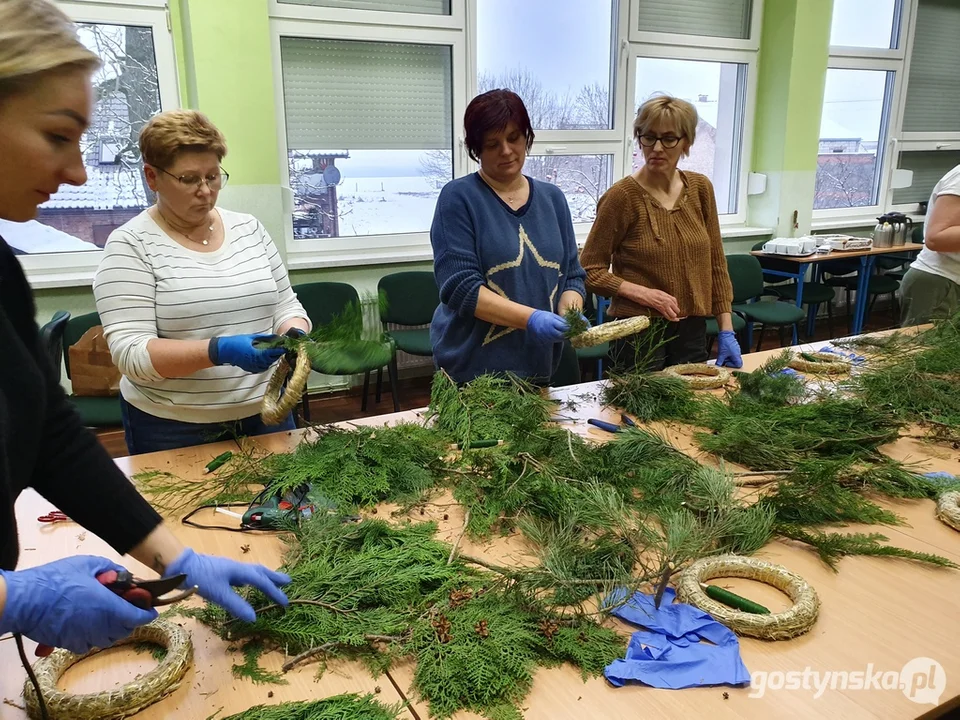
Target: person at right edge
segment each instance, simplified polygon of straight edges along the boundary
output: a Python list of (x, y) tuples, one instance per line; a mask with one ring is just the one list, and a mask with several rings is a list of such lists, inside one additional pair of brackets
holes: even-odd
[(928, 205), (928, 214), (924, 229), (924, 248), (918, 255), (903, 278), (901, 290), (901, 327), (912, 326), (950, 317), (960, 309), (960, 164), (948, 172), (934, 187)]
[[(11, 632), (44, 644), (83, 654), (94, 647), (108, 647), (158, 616), (156, 610), (141, 610), (98, 582), (99, 574), (124, 568), (104, 557), (77, 555), (16, 571), (19, 549), (15, 504), (22, 490), (30, 486), (73, 520), (105, 541), (119, 554), (129, 554), (164, 577), (186, 575), (186, 586), (198, 586), (198, 594), (248, 623), (257, 619), (253, 607), (232, 589), (252, 585), (283, 606), (289, 603), (281, 589), (291, 578), (262, 566), (198, 553), (184, 546), (123, 474), (92, 433), (86, 429), (62, 389), (39, 336), (30, 286), (11, 248), (0, 238), (0, 411), (0, 635)], [(81, 138), (90, 121), (93, 102), (91, 78), (100, 61), (78, 38), (76, 26), (50, 0), (0, 0), (0, 219), (24, 223), (36, 217), (38, 207), (64, 184), (79, 186), (86, 181)]]
[(588, 291), (613, 299), (607, 314), (614, 318), (648, 315), (669, 321), (663, 335), (653, 329), (612, 343), (610, 353), (616, 371), (632, 370), (638, 360), (645, 360), (647, 372), (673, 365), (707, 361), (706, 317), (715, 316), (719, 328), (717, 365), (742, 368), (741, 351), (733, 330), (731, 312), (732, 290), (723, 249), (713, 185), (705, 175), (677, 169), (681, 158), (688, 155), (695, 139), (698, 116), (695, 108), (688, 102), (668, 96), (657, 96), (641, 105), (634, 123), (634, 134), (643, 153), (644, 165), (636, 172), (615, 183), (598, 202), (597, 215), (581, 255)]

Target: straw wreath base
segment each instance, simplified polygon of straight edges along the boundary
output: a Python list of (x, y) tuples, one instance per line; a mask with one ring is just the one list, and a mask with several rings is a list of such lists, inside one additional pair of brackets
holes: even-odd
[(807, 360), (799, 355), (794, 355), (788, 363), (788, 367), (801, 372), (816, 374), (842, 374), (850, 371), (852, 363), (833, 353), (817, 352), (803, 353), (818, 360), (816, 361)]
[(261, 418), (266, 425), (276, 425), (283, 421), (298, 405), (306, 388), (311, 370), (311, 363), (305, 347), (301, 345), (297, 350), (296, 357), (296, 366), (285, 389), (283, 385), (291, 371), (285, 357), (281, 358), (269, 382), (261, 404)]
[[(131, 716), (176, 690), (193, 659), (193, 647), (188, 632), (174, 623), (159, 619), (138, 628), (131, 636), (119, 642), (113, 647), (145, 641), (167, 647), (167, 654), (155, 669), (127, 684), (99, 693), (72, 695), (58, 689), (58, 682), (69, 667), (101, 651), (96, 649), (80, 656), (63, 649), (57, 649), (51, 655), (36, 662), (33, 668), (51, 720), (117, 720)], [(35, 689), (28, 678), (23, 689), (29, 718), (39, 719), (41, 715)]]
[(730, 380), (731, 375), (729, 371), (723, 368), (703, 363), (688, 363), (675, 365), (664, 369), (664, 374), (679, 377), (694, 389), (714, 389), (722, 387)]
[(647, 316), (636, 316), (606, 322), (592, 327), (582, 333), (571, 338), (571, 344), (576, 348), (591, 347), (633, 335), (647, 329), (651, 323)]
[(936, 512), (939, 519), (956, 530), (960, 531), (960, 492), (956, 491), (952, 491), (941, 494), (937, 500)]
[[(792, 638), (808, 632), (816, 621), (820, 603), (816, 592), (803, 578), (779, 565), (753, 558), (733, 555), (704, 558), (695, 562), (683, 572), (677, 586), (678, 596), (682, 602), (693, 605), (703, 610), (740, 635), (772, 640), (783, 640)], [(766, 615), (749, 613), (733, 609), (708, 597), (701, 588), (701, 583), (717, 577), (730, 577), (750, 579), (768, 584), (787, 594), (795, 604), (784, 612)]]

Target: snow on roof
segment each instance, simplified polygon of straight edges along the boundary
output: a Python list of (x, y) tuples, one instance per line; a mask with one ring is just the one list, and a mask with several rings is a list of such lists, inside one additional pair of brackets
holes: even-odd
[(98, 250), (97, 246), (34, 220), (23, 223), (15, 223), (0, 218), (0, 234), (10, 246), (28, 254), (82, 251), (93, 251)]
[(62, 185), (59, 190), (48, 202), (43, 204), (40, 208), (53, 210), (70, 209), (80, 209), (103, 210), (140, 208), (145, 207), (146, 200), (139, 171), (112, 165), (90, 166), (86, 168), (88, 176), (87, 182), (81, 186)]

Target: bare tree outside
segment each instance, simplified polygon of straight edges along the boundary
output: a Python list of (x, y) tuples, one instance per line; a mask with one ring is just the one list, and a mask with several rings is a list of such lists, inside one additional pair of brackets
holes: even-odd
[(104, 63), (95, 80), (96, 105), (94, 121), (84, 137), (84, 143), (88, 151), (97, 152), (103, 144), (112, 145), (115, 153), (112, 161), (124, 171), (117, 177), (122, 181), (130, 179), (127, 175), (136, 175), (141, 182), (134, 183), (146, 206), (154, 203), (155, 197), (143, 178), (141, 157), (138, 143), (139, 133), (148, 120), (160, 111), (159, 84), (152, 30), (147, 27), (84, 24), (79, 27), (92, 38), (94, 50)]
[(867, 206), (875, 204), (876, 180), (876, 155), (864, 153), (823, 153), (818, 156), (818, 165), (815, 189), (815, 209), (826, 209)]

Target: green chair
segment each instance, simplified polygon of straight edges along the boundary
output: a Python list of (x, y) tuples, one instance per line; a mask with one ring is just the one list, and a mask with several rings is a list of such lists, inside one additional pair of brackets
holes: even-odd
[[(114, 427), (122, 425), (122, 414), (119, 396), (109, 397), (92, 397), (71, 395), (69, 399), (74, 404), (85, 426), (94, 428), (105, 427)], [(64, 326), (62, 341), (64, 367), (68, 378), (70, 378), (70, 371), (69, 348), (80, 340), (83, 335), (91, 328), (101, 324), (98, 313), (94, 312), (75, 317), (70, 317)]]
[[(894, 316), (898, 317), (899, 313), (896, 294), (901, 284), (898, 279), (889, 274), (871, 275), (868, 281), (867, 294), (870, 299), (867, 311), (867, 315), (871, 311), (878, 297), (887, 294), (891, 295), (894, 308)], [(846, 295), (847, 313), (848, 324), (850, 318), (851, 296), (858, 288), (859, 280), (857, 275), (828, 278), (827, 282), (843, 289)]]
[(559, 364), (549, 383), (550, 387), (563, 387), (577, 384), (581, 382), (581, 378), (578, 352), (569, 341), (564, 341)]
[(733, 288), (733, 312), (740, 314), (746, 319), (747, 347), (752, 345), (753, 324), (758, 321), (762, 325), (755, 351), (760, 350), (764, 333), (767, 327), (777, 327), (780, 333), (781, 345), (786, 345), (782, 329), (792, 326), (796, 335), (796, 325), (804, 319), (806, 313), (795, 305), (780, 301), (766, 302), (756, 301), (764, 294), (763, 273), (759, 260), (755, 256), (742, 254), (727, 255), (728, 270)]
[[(820, 304), (825, 303), (827, 307), (828, 327), (829, 335), (833, 338), (833, 304), (835, 297), (835, 289), (823, 283), (809, 281), (805, 281), (803, 285), (803, 304), (809, 307), (807, 329), (808, 338), (813, 336), (815, 329), (815, 320)], [(766, 285), (765, 292), (774, 296), (779, 299), (796, 303), (797, 291), (798, 286), (796, 282), (785, 283), (786, 278), (764, 272), (763, 278)], [(796, 272), (796, 264), (773, 258), (760, 258), (762, 268), (791, 272)], [(763, 248), (764, 242), (758, 242), (751, 248), (755, 251)]]
[(66, 326), (71, 317), (68, 311), (59, 310), (55, 312), (52, 318), (40, 328), (40, 335), (42, 346), (50, 361), (57, 383), (61, 378), (61, 367), (63, 359), (63, 339)]
[[(414, 356), (432, 357), (432, 346), (429, 327), (434, 313), (440, 302), (439, 292), (433, 273), (428, 271), (410, 271), (390, 274), (380, 278), (377, 291), (385, 298), (385, 306), (381, 306), (380, 317), (386, 335), (394, 341), (396, 348)], [(377, 370), (376, 402), (380, 401), (382, 385), (382, 369)], [(414, 327), (388, 329), (388, 324)]]
[[(602, 379), (603, 375), (603, 362), (608, 357), (609, 349), (609, 343), (604, 343), (594, 346), (575, 349), (578, 362), (596, 362), (596, 380)], [(598, 314), (595, 295), (588, 292), (585, 299), (583, 309), (584, 315), (590, 320), (591, 324), (595, 323), (600, 324), (603, 320), (598, 318)], [(604, 317), (601, 310), (600, 318)]]
[[(342, 313), (348, 305), (360, 303), (360, 298), (356, 289), (350, 284), (337, 282), (315, 282), (296, 285), (293, 289), (312, 324), (314, 328), (327, 324), (336, 316)], [(364, 374), (361, 410), (366, 412), (371, 371), (382, 369), (385, 363), (358, 358), (354, 361), (342, 362), (336, 367), (313, 366), (313, 370), (325, 374), (340, 376)], [(391, 338), (384, 345), (384, 352), (389, 354), (388, 373), (393, 398), (394, 412), (400, 411), (397, 389), (396, 346)], [(304, 420), (310, 421), (308, 392), (303, 395), (302, 409)]]

